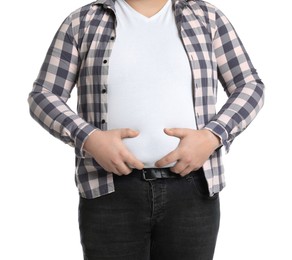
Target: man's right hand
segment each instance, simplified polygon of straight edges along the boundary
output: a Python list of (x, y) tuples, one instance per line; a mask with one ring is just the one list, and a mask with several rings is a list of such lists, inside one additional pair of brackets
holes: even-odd
[[(144, 164), (137, 159), (134, 155), (130, 153), (122, 141), (123, 138), (132, 138), (138, 136), (140, 132), (127, 128), (117, 129), (112, 130), (104, 131), (97, 130), (90, 134), (86, 141), (84, 145), (84, 150), (88, 152), (97, 162), (102, 168), (109, 172), (114, 173), (118, 175), (126, 175), (132, 172), (132, 168), (141, 169), (143, 170)], [(130, 166), (133, 168), (128, 167)]]

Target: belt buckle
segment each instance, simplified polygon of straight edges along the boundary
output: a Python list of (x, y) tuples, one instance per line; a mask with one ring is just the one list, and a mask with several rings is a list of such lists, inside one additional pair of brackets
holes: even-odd
[(158, 179), (156, 178), (147, 178), (145, 174), (146, 172), (147, 174), (147, 170), (144, 170), (143, 168), (142, 173), (143, 179), (146, 181), (150, 181)]

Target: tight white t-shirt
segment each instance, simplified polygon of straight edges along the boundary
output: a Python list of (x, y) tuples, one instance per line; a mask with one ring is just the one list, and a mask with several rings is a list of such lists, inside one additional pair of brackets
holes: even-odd
[(116, 38), (109, 61), (108, 94), (108, 129), (131, 128), (140, 131), (139, 137), (127, 138), (123, 140), (128, 149), (141, 161), (145, 164), (145, 168), (155, 167), (154, 163), (176, 148), (179, 142), (179, 138), (168, 136), (163, 132), (163, 128), (187, 128), (196, 129), (192, 93), (192, 78), (190, 64), (182, 43), (179, 37), (172, 8), (171, 0), (168, 0), (161, 10), (149, 18), (141, 14), (130, 6), (125, 0), (117, 0), (115, 4), (117, 24)]

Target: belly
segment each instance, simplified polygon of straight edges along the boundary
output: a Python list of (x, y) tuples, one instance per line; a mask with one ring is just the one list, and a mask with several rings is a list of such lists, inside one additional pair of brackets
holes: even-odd
[[(152, 128), (145, 130), (140, 131), (139, 137), (131, 138), (127, 138), (123, 139), (123, 141), (129, 151), (136, 156), (137, 159), (144, 163), (145, 168), (155, 168), (155, 162), (159, 160), (166, 155), (172, 151), (175, 150), (178, 145), (180, 140), (177, 138), (166, 135), (163, 131), (163, 127), (161, 126), (157, 128)], [(171, 167), (176, 163), (174, 162), (165, 167)]]

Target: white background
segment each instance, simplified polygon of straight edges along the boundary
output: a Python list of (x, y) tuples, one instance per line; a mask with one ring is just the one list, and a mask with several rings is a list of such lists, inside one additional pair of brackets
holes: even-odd
[[(86, 0), (16, 1), (2, 3), (1, 8), (1, 101), (1, 134), (0, 217), (0, 259), (10, 260), (15, 259), (46, 260), (59, 259), (82, 260), (82, 255), (79, 237), (77, 208), (78, 204), (78, 194), (74, 182), (74, 150), (47, 133), (29, 117), (27, 98), (50, 43), (60, 24), (70, 12), (88, 3)], [(229, 154), (224, 157), (225, 162), (227, 186), (221, 193), (221, 207), (222, 215), (215, 260), (292, 259), (291, 246), (292, 225), (291, 196), (291, 137), (289, 124), (291, 112), (291, 43), (288, 38), (291, 31), (290, 10), (284, 2), (261, 1), (247, 0), (243, 1), (223, 0), (213, 0), (212, 3), (221, 9), (229, 18), (234, 25), (266, 86), (266, 100), (264, 108), (256, 119), (246, 131), (234, 141)], [(220, 105), (226, 99), (222, 91), (219, 100)], [(69, 102), (75, 110), (74, 98)]]

